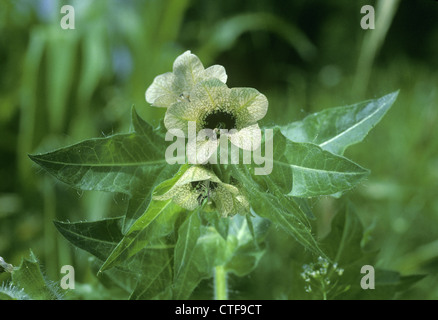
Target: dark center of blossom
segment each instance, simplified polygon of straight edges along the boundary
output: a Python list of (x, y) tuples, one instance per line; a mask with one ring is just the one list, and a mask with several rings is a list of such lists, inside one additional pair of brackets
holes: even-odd
[(228, 129), (226, 130), (236, 129), (236, 119), (234, 115), (230, 113), (223, 111), (216, 111), (206, 115), (204, 119), (204, 129), (208, 128), (209, 129)]
[(204, 200), (210, 197), (210, 193), (217, 188), (217, 184), (218, 183), (207, 180), (203, 181), (195, 181), (191, 182), (191, 186), (193, 190), (199, 193), (197, 200), (200, 206), (202, 204)]

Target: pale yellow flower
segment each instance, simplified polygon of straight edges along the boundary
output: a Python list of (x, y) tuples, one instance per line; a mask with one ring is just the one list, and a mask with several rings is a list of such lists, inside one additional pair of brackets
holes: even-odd
[(170, 199), (182, 207), (188, 210), (194, 210), (205, 201), (221, 214), (223, 217), (232, 216), (238, 213), (243, 214), (249, 212), (249, 203), (244, 195), (242, 195), (237, 187), (230, 184), (224, 183), (218, 178), (214, 172), (202, 166), (193, 166), (188, 169), (172, 187), (168, 191), (161, 195), (154, 195), (154, 200), (166, 200)]
[[(167, 109), (164, 120), (164, 123), (167, 130), (178, 129), (184, 136), (188, 135), (189, 122), (196, 123), (196, 133), (204, 129), (210, 129), (214, 131), (214, 134), (218, 134), (225, 130), (229, 130), (225, 134), (232, 143), (240, 148), (247, 150), (255, 150), (260, 146), (261, 138), (261, 132), (258, 121), (264, 117), (268, 108), (268, 101), (266, 97), (254, 88), (228, 88), (227, 85), (218, 79), (213, 78), (198, 82), (191, 92), (190, 101), (186, 100), (180, 101), (173, 104)], [(219, 144), (219, 135), (203, 141), (196, 141), (196, 150), (210, 150), (209, 155)], [(188, 145), (189, 150), (193, 146)]]
[(227, 75), (223, 66), (215, 65), (205, 69), (198, 57), (189, 51), (186, 51), (175, 59), (173, 66), (173, 72), (168, 72), (157, 76), (146, 92), (145, 96), (147, 102), (157, 107), (168, 107), (175, 102), (191, 100), (191, 93), (196, 84), (203, 80), (211, 78), (216, 78), (226, 84), (227, 79)]

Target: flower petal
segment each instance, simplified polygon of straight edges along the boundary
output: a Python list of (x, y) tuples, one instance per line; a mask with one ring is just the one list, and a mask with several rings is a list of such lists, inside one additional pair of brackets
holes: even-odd
[(179, 186), (173, 185), (168, 191), (163, 194), (159, 195), (153, 195), (153, 200), (157, 200), (162, 201), (170, 199), (176, 196), (179, 192), (184, 191), (180, 188), (183, 186)]
[(249, 212), (249, 207), (250, 209), (249, 203), (247, 199), (244, 195), (240, 193), (239, 189), (235, 186), (228, 184), (223, 183), (225, 184), (221, 185), (231, 194), (232, 194), (233, 204), (233, 209), (230, 213), (230, 215), (234, 215), (238, 213), (244, 214)]
[(187, 156), (189, 163), (206, 164), (212, 156), (217, 157), (216, 151), (217, 151), (219, 144), (219, 140), (216, 139), (200, 140), (201, 141), (195, 140), (189, 140), (187, 144)]
[(184, 52), (184, 53), (177, 57), (173, 65), (173, 72), (177, 78), (177, 86), (183, 86), (185, 91), (189, 91), (202, 77), (204, 70), (202, 63), (197, 56), (193, 54), (189, 51)]
[(213, 65), (204, 70), (203, 75), (202, 74), (203, 79), (214, 78), (216, 78), (220, 80), (221, 82), (226, 83), (227, 79), (227, 76), (226, 71), (224, 67), (220, 65)]
[(223, 82), (215, 78), (211, 78), (200, 82), (195, 86), (192, 92), (192, 101), (200, 106), (203, 110), (204, 114), (216, 109), (223, 108), (227, 108), (229, 102), (229, 98), (230, 90)]
[(256, 123), (257, 121), (261, 119), (266, 115), (268, 108), (268, 101), (265, 95), (261, 94), (258, 90), (251, 88), (232, 88), (230, 95), (231, 104), (233, 111), (237, 116), (237, 126), (239, 129)]
[(178, 102), (173, 104), (168, 108), (164, 118), (164, 124), (167, 130), (175, 129), (179, 129), (183, 131), (186, 136), (188, 135), (188, 122), (191, 121), (195, 122), (199, 119), (199, 115), (202, 110), (202, 105), (194, 103), (184, 101), (182, 102)]
[(151, 85), (147, 90), (145, 95), (146, 101), (157, 107), (168, 107), (175, 102), (184, 101), (184, 100), (190, 102), (191, 93), (197, 83), (201, 81), (214, 78), (219, 80), (220, 82), (225, 83), (227, 79), (227, 75), (224, 67), (219, 65), (214, 65), (206, 69), (205, 69), (197, 56), (188, 51), (186, 51), (175, 59), (173, 66), (173, 72), (168, 72), (156, 77)]
[(199, 204), (198, 200), (199, 194), (193, 191), (187, 183), (186, 185), (180, 186), (179, 185), (178, 190), (172, 200), (180, 206), (188, 210), (193, 210), (199, 206)]
[[(153, 82), (148, 88), (145, 95), (146, 101), (155, 106), (160, 107), (166, 107), (171, 104), (163, 104), (166, 103), (172, 103), (177, 101), (178, 97), (177, 92), (182, 91), (175, 87), (176, 78), (174, 74), (169, 72), (163, 74), (156, 77)], [(156, 100), (161, 98), (161, 101)], [(167, 99), (163, 99), (164, 96)]]
[(226, 188), (223, 183), (222, 185), (218, 185), (214, 191), (211, 195), (211, 200), (215, 203), (216, 207), (219, 212), (223, 217), (227, 217), (229, 215), (234, 213), (234, 204), (232, 192), (231, 194)]
[(250, 206), (248, 201), (246, 197), (242, 195), (238, 195), (234, 198), (235, 202), (236, 213), (248, 213), (250, 210)]
[(205, 114), (219, 108), (226, 108), (228, 101), (230, 90), (225, 84), (218, 79), (213, 78), (199, 82), (194, 88), (190, 98), (190, 103), (186, 100), (171, 105), (165, 114), (164, 123), (167, 129), (181, 129), (186, 135), (188, 132), (188, 121), (192, 121), (196, 122), (196, 131), (202, 130), (202, 122)]
[(209, 180), (213, 182), (220, 183), (222, 183), (221, 182), (214, 172), (202, 166), (192, 166), (184, 173), (175, 185), (179, 185), (177, 186), (188, 184), (192, 182)]
[(213, 171), (209, 170), (202, 166), (193, 166), (188, 169), (168, 191), (162, 195), (157, 195), (152, 198), (158, 200), (167, 200), (172, 198), (173, 201), (182, 207), (189, 210), (194, 210), (199, 204), (199, 198), (205, 190), (194, 190), (190, 183), (200, 181), (208, 181), (215, 182), (217, 185), (222, 183)]
[(246, 150), (252, 151), (258, 149), (261, 143), (262, 136), (260, 128), (258, 124), (256, 124), (246, 127), (230, 135), (229, 136), (230, 141), (235, 145), (240, 148)]

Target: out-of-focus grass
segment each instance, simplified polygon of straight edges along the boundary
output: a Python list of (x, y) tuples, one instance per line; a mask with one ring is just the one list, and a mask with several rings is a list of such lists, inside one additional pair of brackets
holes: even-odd
[[(59, 26), (59, 1), (10, 1), (0, 3), (0, 135), (0, 253), (9, 263), (18, 264), (30, 246), (41, 259), (49, 279), (59, 279), (59, 267), (64, 264), (74, 264), (78, 281), (85, 283), (94, 282), (85, 253), (72, 249), (53, 227), (52, 220), (94, 220), (107, 216), (119, 215), (126, 203), (124, 197), (94, 192), (80, 192), (67, 188), (32, 165), (26, 153), (51, 150), (80, 140), (128, 130), (130, 106), (134, 103), (144, 118), (157, 124), (164, 111), (149, 107), (144, 100), (144, 92), (155, 76), (171, 69), (171, 63), (177, 55), (188, 49), (199, 55), (206, 65), (218, 63), (226, 67), (230, 86), (253, 86), (268, 96), (270, 108), (264, 124), (284, 123), (301, 119), (309, 114), (326, 108), (354, 103), (366, 98), (375, 98), (399, 89), (400, 95), (391, 110), (363, 142), (348, 149), (346, 155), (372, 171), (368, 180), (349, 194), (365, 226), (369, 228), (373, 246), (380, 248), (379, 266), (400, 271), (404, 274), (425, 273), (430, 275), (400, 298), (437, 299), (438, 226), (438, 86), (438, 6), (432, 1), (413, 2), (401, 0), (392, 24), (369, 72), (369, 80), (360, 97), (356, 96), (353, 86), (364, 37), (367, 31), (360, 29), (360, 7), (373, 1), (293, 1), (223, 1), (219, 2), (191, 1), (132, 1), (122, 5), (120, 1), (72, 2), (76, 9), (76, 31), (62, 30)], [(267, 255), (251, 277), (239, 279), (230, 276), (232, 296), (267, 298), (286, 297), (293, 280), (290, 276), (295, 247), (293, 240), (278, 232), (271, 234)], [(323, 198), (315, 208), (321, 214), (332, 215), (339, 203)]]

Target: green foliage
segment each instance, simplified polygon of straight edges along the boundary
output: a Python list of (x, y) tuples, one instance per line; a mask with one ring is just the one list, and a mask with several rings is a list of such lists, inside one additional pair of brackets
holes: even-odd
[[(282, 177), (282, 180), (287, 179), (287, 182), (281, 181), (282, 185), (288, 185), (286, 192), (291, 196), (300, 197), (312, 197), (322, 195), (330, 195), (348, 190), (355, 186), (369, 174), (368, 170), (363, 168), (349, 160), (324, 150), (321, 147), (311, 143), (301, 142), (295, 142), (285, 138), (278, 128), (274, 134), (274, 154), (280, 158), (273, 160), (277, 170), (279, 167), (283, 173), (290, 167), (291, 177)], [(316, 131), (316, 136), (320, 133)], [(281, 168), (286, 166), (286, 169)]]
[[(153, 1), (131, 2), (122, 7), (106, 1), (95, 1), (76, 7), (76, 31), (59, 29), (59, 2), (4, 0), (0, 5), (0, 132), (3, 137), (0, 142), (0, 253), (16, 266), (31, 246), (44, 267), (43, 278), (50, 288), (57, 287), (45, 279), (58, 279), (61, 265), (70, 264), (76, 266), (76, 288), (63, 298), (96, 299), (169, 299), (179, 297), (212, 298), (211, 278), (223, 270), (230, 283), (229, 298), (308, 298), (327, 299), (400, 298), (437, 298), (437, 199), (437, 130), (436, 48), (437, 22), (433, 0), (416, 3), (393, 1), (392, 7), (384, 8), (382, 0), (375, 3), (385, 28), (367, 32), (358, 27), (360, 3), (272, 2), (265, 0), (254, 2)], [(195, 214), (168, 201), (152, 200), (153, 195), (168, 192), (188, 166), (168, 166), (163, 160), (165, 146), (163, 125), (156, 127), (164, 115), (164, 109), (144, 107), (144, 89), (156, 75), (169, 70), (174, 56), (190, 48), (206, 63), (226, 64), (231, 85), (252, 85), (269, 97), (270, 111), (260, 125), (274, 130), (274, 171), (268, 176), (253, 175), (254, 166), (215, 166), (211, 168), (223, 182), (236, 183), (251, 205), (251, 215), (222, 218), (209, 200), (198, 214), (200, 231), (189, 230), (187, 223)], [(319, 269), (323, 262), (329, 270), (344, 269), (341, 277), (333, 270), (330, 292), (315, 290), (324, 277), (312, 278), (313, 292), (306, 292), (306, 282), (300, 276), (304, 265)], [(0, 299), (31, 299), (21, 286), (11, 282), (13, 266), (0, 264)], [(359, 287), (362, 264), (376, 265), (376, 290), (363, 290)], [(184, 275), (180, 259), (190, 262), (194, 274)], [(343, 199), (347, 195), (356, 206), (357, 214)], [(28, 153), (41, 165), (34, 171)], [(137, 105), (129, 124), (129, 105)], [(40, 167), (68, 185), (58, 184)], [(382, 120), (397, 98), (396, 108)], [(186, 288), (176, 286), (177, 269), (182, 272), (177, 281)], [(352, 105), (367, 96), (375, 99)], [(427, 281), (418, 282), (422, 274), (428, 273)], [(41, 272), (32, 264), (34, 274)], [(324, 108), (342, 104), (346, 107)], [(372, 134), (367, 134), (381, 121)]]
[(167, 145), (163, 143), (163, 137), (147, 123), (138, 118), (133, 107), (133, 125), (135, 132), (127, 134), (115, 135), (105, 138), (87, 140), (69, 147), (60, 149), (50, 153), (29, 157), (58, 179), (76, 188), (83, 190), (94, 190), (123, 193), (129, 196), (131, 200), (127, 210), (124, 227), (125, 231), (141, 215), (150, 201), (153, 188), (161, 182), (170, 177), (176, 168), (168, 165), (163, 157)]
[[(172, 243), (167, 243), (162, 240), (150, 244), (135, 255), (119, 262), (116, 269), (108, 270), (108, 280), (112, 285), (117, 284), (121, 286), (124, 290), (131, 290), (128, 292), (125, 291), (125, 295), (134, 291), (133, 296), (139, 296), (145, 299), (149, 299), (162, 297), (166, 288), (168, 288), (170, 279), (163, 275), (169, 275), (170, 268), (169, 266), (172, 256)], [(66, 239), (76, 246), (94, 255), (98, 260), (100, 265), (111, 255), (123, 238), (122, 232), (123, 218), (121, 217), (92, 222), (79, 222), (75, 223), (55, 222), (56, 226)], [(144, 261), (150, 261), (146, 265)], [(148, 290), (147, 295), (143, 292)]]
[(28, 258), (23, 258), (20, 265), (17, 267), (8, 266), (5, 270), (11, 274), (11, 281), (8, 285), (4, 284), (0, 287), (0, 300), (59, 300), (63, 299), (63, 295), (58, 285), (58, 284), (46, 279), (45, 275), (43, 275), (39, 262), (31, 250)]
[(360, 286), (362, 277), (361, 268), (365, 265), (375, 266), (377, 261), (377, 251), (370, 251), (365, 249), (367, 245), (362, 224), (357, 215), (351, 203), (347, 201), (333, 219), (330, 234), (321, 241), (321, 247), (325, 249), (332, 261), (335, 261), (338, 272), (332, 271), (327, 274), (336, 290), (325, 292), (327, 298), (348, 299), (393, 299), (396, 293), (406, 290), (414, 283), (424, 278), (424, 275), (419, 275), (401, 276), (399, 272), (392, 271), (379, 268), (375, 268), (375, 288), (365, 290)]
[[(76, 188), (124, 193), (130, 196), (129, 203), (142, 203), (144, 208), (143, 214), (134, 214), (128, 209), (125, 216), (92, 222), (67, 223), (55, 222), (56, 228), (73, 244), (89, 252), (102, 262), (98, 276), (105, 272), (111, 278), (121, 278), (116, 274), (121, 271), (125, 276), (124, 282), (137, 282), (135, 289), (128, 284), (124, 286), (131, 299), (148, 299), (159, 298), (188, 299), (201, 281), (212, 277), (217, 268), (241, 277), (252, 271), (257, 265), (264, 252), (264, 238), (270, 222), (282, 228), (312, 253), (345, 266), (360, 259), (361, 249), (356, 246), (360, 243), (362, 231), (356, 220), (344, 215), (346, 222), (339, 224), (340, 215), (335, 219), (332, 234), (320, 243), (313, 234), (311, 223), (295, 197), (306, 197), (328, 195), (346, 191), (357, 185), (369, 172), (346, 158), (334, 154), (311, 142), (295, 142), (286, 137), (276, 128), (271, 142), (274, 146), (274, 171), (272, 175), (253, 176), (254, 167), (246, 165), (220, 165), (220, 172), (232, 171), (234, 179), (240, 182), (242, 192), (249, 197), (249, 202), (256, 216), (237, 216), (233, 218), (221, 218), (218, 212), (208, 209), (205, 202), (192, 212), (187, 212), (171, 200), (151, 200), (152, 194), (164, 194), (176, 184), (190, 166), (184, 165), (176, 172), (175, 165), (168, 165), (164, 159), (165, 145), (159, 131), (140, 119), (133, 108), (132, 125), (135, 131), (129, 134), (118, 134), (104, 138), (89, 140), (49, 153), (29, 157), (59, 179)], [(302, 130), (313, 130), (315, 137), (328, 131), (327, 126), (348, 122), (347, 126), (334, 126), (330, 140), (343, 135), (336, 143), (338, 150), (342, 150), (363, 138), (380, 117), (372, 118), (378, 109), (389, 108), (394, 101), (384, 98), (373, 101), (372, 107), (364, 108), (365, 103), (350, 107), (331, 109), (315, 117), (322, 119), (328, 115), (331, 121), (324, 126), (315, 126), (313, 122), (304, 120), (300, 126)], [(355, 129), (364, 123), (364, 117), (368, 121), (366, 127)], [(124, 232), (127, 218), (132, 220)]]
[(318, 145), (322, 148), (335, 154), (342, 155), (347, 147), (362, 141), (368, 133), (381, 119), (386, 113), (395, 101), (398, 95), (398, 91), (377, 99), (366, 101), (352, 105), (327, 109), (317, 113), (308, 116), (301, 121), (294, 122), (280, 127), (283, 134), (287, 137), (297, 142), (308, 142)]
[(20, 289), (16, 287), (11, 284), (7, 285), (6, 284), (2, 284), (0, 288), (0, 300), (29, 300), (29, 297), (24, 293), (23, 289)]

